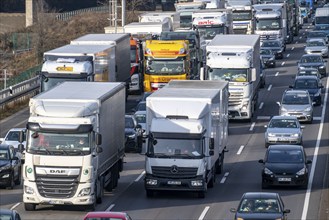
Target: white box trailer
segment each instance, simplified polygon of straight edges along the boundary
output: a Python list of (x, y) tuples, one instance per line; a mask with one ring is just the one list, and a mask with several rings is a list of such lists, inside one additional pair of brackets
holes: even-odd
[(26, 210), (30, 211), (35, 210), (36, 205), (46, 204), (55, 205), (82, 205), (89, 209), (94, 209), (96, 202), (101, 203), (104, 187), (110, 191), (118, 185), (119, 171), (123, 170), (124, 145), (125, 139), (124, 135), (125, 123), (125, 83), (87, 82), (64, 82), (59, 85), (30, 99), (30, 115), (27, 125), (27, 140), (23, 170), (24, 185), (23, 200)]
[(139, 15), (139, 22), (143, 23), (146, 22), (163, 22), (167, 19), (171, 20), (170, 21), (170, 31), (172, 31), (180, 27), (180, 14), (177, 12), (149, 12)]
[(153, 196), (155, 191), (164, 191), (169, 190), (197, 192), (199, 197), (204, 197), (208, 187), (213, 187), (216, 173), (221, 173), (223, 169), (224, 157), (227, 142), (228, 128), (228, 82), (213, 81), (179, 80), (169, 82), (166, 86), (152, 93), (146, 100), (146, 122), (147, 146), (145, 168), (146, 173), (145, 178), (145, 187), (147, 196)]
[(170, 27), (169, 22), (141, 22), (143, 23), (137, 22), (133, 22), (124, 26), (124, 33), (128, 33), (140, 40), (143, 41), (149, 40), (153, 38), (153, 39), (157, 39), (163, 31), (170, 31)]
[(258, 92), (260, 85), (260, 42), (259, 35), (217, 35), (206, 47), (206, 52), (207, 54), (205, 74), (201, 74), (201, 79), (208, 80), (216, 80), (229, 81), (229, 89), (230, 93), (229, 102), (229, 111), (231, 119), (242, 119), (251, 120), (252, 117), (257, 106)]
[(40, 75), (40, 88), (41, 92), (46, 91), (58, 84), (67, 81), (91, 81), (114, 82), (126, 82), (129, 86), (130, 76), (130, 69), (125, 60), (121, 59), (121, 55), (125, 55), (126, 57), (130, 57), (129, 39), (128, 42), (120, 51), (115, 44), (103, 45), (67, 45), (48, 51), (44, 53), (44, 63), (43, 63)]

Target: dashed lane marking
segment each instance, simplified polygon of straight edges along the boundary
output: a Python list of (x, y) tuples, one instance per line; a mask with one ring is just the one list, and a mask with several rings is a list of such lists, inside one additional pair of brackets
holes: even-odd
[(226, 172), (224, 175), (225, 176), (221, 179), (220, 183), (222, 184), (225, 183), (227, 176), (228, 178), (229, 172)]
[(138, 182), (144, 175), (145, 173), (145, 169), (138, 177), (138, 178), (134, 180), (134, 182)]
[(208, 206), (206, 206), (198, 219), (198, 220), (202, 220), (206, 217), (205, 216), (208, 211), (210, 207)]
[(262, 109), (264, 104), (264, 102), (261, 102), (259, 106), (259, 109)]
[(240, 155), (243, 149), (244, 149), (244, 145), (241, 145), (237, 153), (237, 155)]
[(112, 209), (114, 209), (112, 208), (116, 205), (115, 204), (111, 204), (106, 210), (106, 211), (110, 211)]
[[(296, 47), (292, 47), (291, 50), (294, 50), (295, 48)], [(297, 45), (297, 42), (296, 43)]]
[(279, 74), (279, 72), (276, 72), (275, 76), (278, 76)]
[(289, 55), (291, 54), (287, 54), (287, 57), (291, 56)]
[(270, 84), (267, 90), (270, 91), (272, 87), (272, 84)]
[(251, 131), (254, 129), (255, 123), (254, 121), (251, 125), (250, 129), (248, 130)]
[(281, 66), (284, 66), (285, 64), (285, 62), (282, 62)]

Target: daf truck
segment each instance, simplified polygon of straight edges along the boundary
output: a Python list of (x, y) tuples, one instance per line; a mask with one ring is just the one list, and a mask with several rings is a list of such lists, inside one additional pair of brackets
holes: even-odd
[(151, 94), (146, 100), (146, 120), (147, 148), (145, 160), (145, 187), (147, 196), (152, 197), (156, 191), (184, 191), (197, 193), (200, 198), (204, 198), (208, 188), (214, 187), (216, 177), (216, 173), (222, 173), (228, 137), (228, 82), (224, 81), (217, 81), (173, 80), (168, 83), (165, 87)]
[(232, 14), (231, 10), (223, 9), (215, 9), (211, 10), (202, 10), (194, 11), (192, 15), (192, 20), (193, 30), (196, 30), (205, 40), (207, 44), (216, 36), (214, 35), (223, 34), (232, 34), (233, 32), (233, 27)]
[(231, 9), (232, 11), (233, 29), (233, 33), (236, 34), (252, 34), (253, 32), (253, 18), (252, 1), (250, 0), (228, 0), (226, 4), (226, 9)]
[[(130, 70), (129, 91), (131, 93), (141, 93), (143, 89), (142, 84), (143, 82), (142, 77), (142, 73), (138, 71), (138, 65), (139, 61), (136, 61), (136, 54), (138, 51), (139, 46), (136, 40), (132, 39), (129, 34), (117, 33), (105, 33), (103, 34), (88, 34), (71, 41), (71, 45), (115, 45), (116, 47), (115, 55), (116, 59), (116, 63), (121, 64), (116, 66), (118, 72), (128, 71), (127, 63), (123, 61), (128, 61), (121, 58), (123, 57), (130, 58), (134, 58), (134, 62), (130, 62), (131, 66), (129, 72)], [(138, 53), (137, 57), (138, 59), (139, 55)], [(128, 46), (130, 43), (130, 47)]]
[(130, 57), (129, 38), (128, 36), (126, 44), (91, 45), (74, 45), (72, 44), (63, 46), (44, 53), (44, 61), (40, 75), (40, 88), (41, 92), (47, 91), (59, 83), (66, 81), (90, 81), (113, 82), (125, 82), (128, 90), (130, 79), (130, 66), (120, 57)]
[[(101, 203), (105, 188), (110, 191), (118, 185), (119, 172), (123, 170), (124, 147), (125, 139), (124, 135), (125, 123), (125, 83), (95, 82), (64, 82), (30, 99), (29, 105), (30, 113), (27, 124), (25, 159), (22, 171), (24, 181), (23, 188), (23, 200), (26, 211), (34, 211), (37, 205), (54, 205), (83, 206), (87, 209), (94, 210), (96, 203)], [(20, 145), (20, 151), (24, 150), (24, 146)]]
[(170, 80), (177, 79), (182, 80), (189, 79), (192, 70), (190, 65), (191, 61), (189, 49), (189, 40), (147, 40), (145, 45), (144, 60), (144, 92), (152, 92), (161, 88), (167, 84)]
[(201, 71), (201, 79), (206, 80), (212, 80), (229, 81), (229, 90), (230, 94), (229, 99), (229, 113), (230, 119), (239, 119), (251, 121), (253, 115), (257, 107), (258, 93), (260, 86), (260, 76), (261, 72), (260, 67), (261, 62), (260, 59), (260, 44), (259, 35), (217, 35), (206, 47), (207, 56), (205, 72), (202, 68)]

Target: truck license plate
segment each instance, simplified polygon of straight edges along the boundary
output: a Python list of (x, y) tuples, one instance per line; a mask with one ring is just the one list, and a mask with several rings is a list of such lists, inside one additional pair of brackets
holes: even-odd
[(59, 204), (64, 204), (64, 202), (60, 200), (50, 200), (49, 203), (50, 204), (56, 205)]
[(168, 183), (167, 181), (168, 185), (181, 185), (181, 181), (168, 181)]
[(291, 178), (278, 178), (278, 181), (285, 182), (290, 182), (291, 180)]

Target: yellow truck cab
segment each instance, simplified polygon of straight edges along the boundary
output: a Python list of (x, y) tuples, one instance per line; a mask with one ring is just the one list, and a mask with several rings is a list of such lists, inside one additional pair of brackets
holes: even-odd
[(175, 40), (171, 41), (163, 40), (147, 40), (145, 44), (144, 65), (144, 92), (151, 92), (156, 90), (162, 87), (172, 79), (179, 80), (184, 80), (189, 78), (191, 69), (190, 65), (190, 61), (189, 44), (188, 40)]

